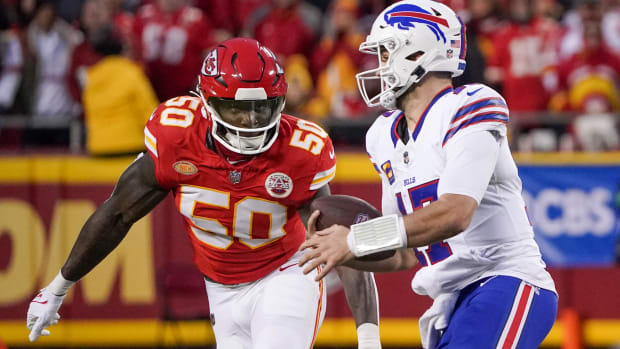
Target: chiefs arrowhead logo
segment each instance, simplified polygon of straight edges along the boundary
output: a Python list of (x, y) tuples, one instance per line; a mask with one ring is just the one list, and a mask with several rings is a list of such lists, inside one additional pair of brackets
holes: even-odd
[(219, 75), (218, 70), (218, 64), (217, 49), (214, 49), (208, 54), (204, 60), (203, 65), (201, 71), (202, 75), (207, 76), (215, 76)]

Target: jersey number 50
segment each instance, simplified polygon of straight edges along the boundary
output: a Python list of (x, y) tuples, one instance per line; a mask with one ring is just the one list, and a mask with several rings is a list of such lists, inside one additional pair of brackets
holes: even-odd
[[(430, 245), (419, 247), (415, 249), (416, 256), (423, 267), (424, 266), (433, 265), (449, 257), (452, 253), (449, 243), (445, 241), (441, 241)], [(409, 197), (414, 211), (418, 210), (437, 200), (437, 189), (439, 180), (437, 179), (409, 189)], [(402, 212), (404, 209), (404, 205), (402, 205), (401, 196), (397, 194), (398, 206)]]
[[(197, 239), (214, 248), (221, 249), (227, 249), (233, 243), (235, 237), (242, 244), (255, 249), (273, 242), (286, 234), (284, 227), (287, 216), (287, 211), (286, 207), (276, 202), (258, 198), (246, 197), (236, 202), (230, 213), (230, 193), (203, 187), (185, 185), (180, 188), (179, 210), (185, 217), (191, 221), (191, 231)], [(217, 218), (203, 216), (197, 211), (202, 207), (206, 212), (215, 210), (220, 212), (219, 216), (221, 219), (232, 218), (232, 231)], [(263, 219), (258, 218), (263, 215)]]

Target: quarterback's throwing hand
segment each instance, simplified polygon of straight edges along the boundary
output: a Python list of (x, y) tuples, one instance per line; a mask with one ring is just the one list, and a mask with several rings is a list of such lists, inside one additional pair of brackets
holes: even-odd
[(39, 336), (47, 336), (51, 334), (46, 328), (57, 323), (60, 318), (58, 311), (64, 299), (65, 295), (59, 296), (52, 293), (44, 287), (40, 292), (30, 303), (27, 314), (27, 326), (31, 331), (29, 335), (29, 339), (32, 343), (37, 340)]
[(323, 266), (315, 279), (319, 281), (335, 267), (341, 265), (354, 258), (354, 256), (350, 250), (347, 243), (347, 237), (349, 230), (346, 226), (334, 225), (326, 229), (317, 232), (300, 246), (300, 250), (306, 250), (299, 263), (300, 267), (305, 265), (304, 273), (307, 274), (322, 264)]

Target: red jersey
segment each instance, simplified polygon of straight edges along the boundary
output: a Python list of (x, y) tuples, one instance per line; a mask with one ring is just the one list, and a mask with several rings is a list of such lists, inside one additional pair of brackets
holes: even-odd
[(283, 114), (280, 122), (278, 138), (268, 150), (243, 163), (232, 165), (205, 144), (212, 121), (197, 97), (182, 96), (166, 101), (155, 110), (145, 128), (145, 144), (154, 162), (157, 181), (164, 188), (172, 189), (177, 207), (183, 216), (186, 229), (194, 250), (194, 262), (203, 274), (217, 282), (225, 284), (235, 284), (253, 281), (265, 276), (288, 260), (296, 251), (305, 238), (305, 227), (297, 212), (298, 208), (312, 198), (316, 190), (327, 184), (335, 175), (335, 160), (333, 146), (326, 132), (313, 123)]
[(503, 72), (503, 94), (511, 111), (525, 111), (544, 110), (547, 106), (548, 95), (543, 85), (543, 70), (555, 63), (555, 47), (561, 33), (557, 23), (542, 19), (538, 19), (526, 25), (511, 23), (501, 30), (494, 38), (494, 51), (489, 60), (489, 66), (501, 68)]
[(134, 29), (137, 55), (144, 63), (153, 86), (160, 100), (165, 100), (172, 97), (186, 94), (195, 88), (196, 82), (196, 72), (200, 70), (204, 54), (214, 43), (212, 36), (212, 31), (207, 18), (202, 11), (195, 7), (185, 6), (173, 13), (167, 13), (163, 11), (155, 4), (148, 4), (139, 9), (134, 22)]
[[(260, 42), (271, 49), (278, 57), (288, 57), (294, 54), (308, 54), (314, 45), (315, 35), (312, 29), (306, 24), (306, 20), (303, 17), (304, 14), (299, 5), (284, 9), (275, 8), (270, 11), (265, 18), (260, 21), (253, 30), (254, 37)], [(286, 38), (284, 41), (281, 34), (286, 32)]]

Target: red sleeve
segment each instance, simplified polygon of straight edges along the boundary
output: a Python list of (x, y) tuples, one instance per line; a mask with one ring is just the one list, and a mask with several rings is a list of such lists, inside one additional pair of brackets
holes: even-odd
[(164, 102), (157, 107), (147, 122), (144, 130), (145, 138), (145, 146), (154, 163), (156, 178), (161, 187), (167, 189), (172, 189), (178, 186), (179, 175), (174, 169), (175, 163), (188, 151), (186, 143), (197, 115), (193, 113), (189, 116), (181, 119), (181, 115), (163, 112), (168, 108), (167, 103), (172, 102), (176, 99), (185, 97), (177, 97), (177, 98)]

